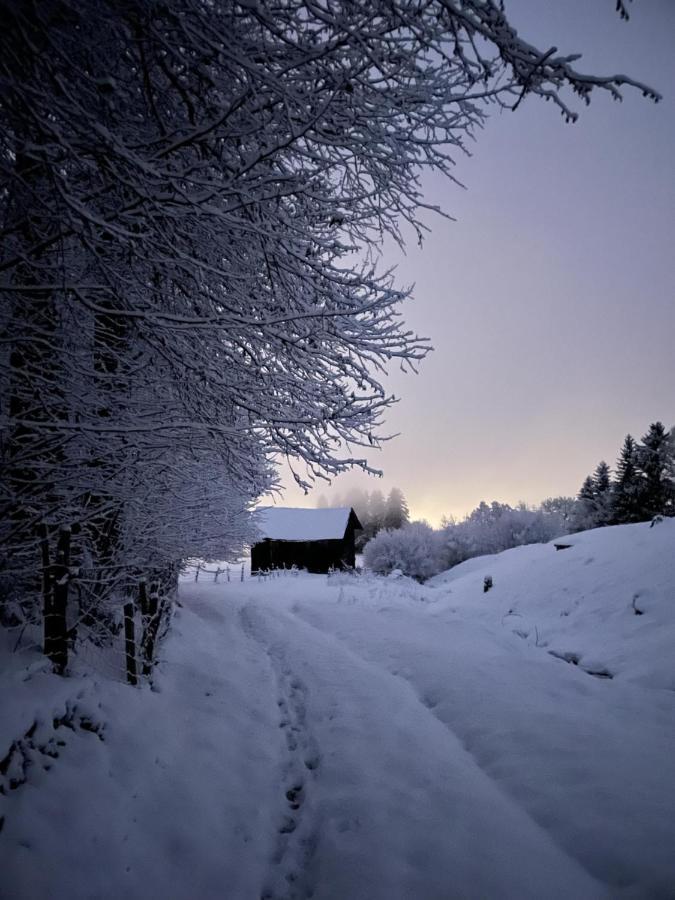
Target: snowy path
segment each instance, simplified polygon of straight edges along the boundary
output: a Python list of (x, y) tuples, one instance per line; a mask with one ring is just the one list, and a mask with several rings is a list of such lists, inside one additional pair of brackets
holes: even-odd
[(91, 734), (70, 734), (49, 770), (34, 766), (26, 783), (1, 799), (6, 820), (0, 838), (0, 897), (5, 899), (150, 900), (479, 900), (497, 898), (672, 898), (675, 894), (675, 691), (598, 678), (549, 654), (549, 648), (519, 638), (491, 595), (481, 612), (472, 586), (465, 609), (454, 581), (451, 605), (448, 590), (304, 576), (231, 584), (182, 582), (182, 607), (162, 650), (154, 691), (89, 678), (13, 677), (15, 728), (24, 729), (35, 717), (47, 723), (69, 689), (105, 727), (102, 740)]
[[(513, 638), (509, 633), (492, 633), (482, 626), (456, 620), (450, 632), (431, 621), (396, 610), (377, 612), (337, 606), (315, 608), (306, 602), (296, 613), (339, 639), (365, 659), (384, 668), (411, 687), (424, 705), (458, 737), (477, 765), (591, 874), (614, 887), (647, 881), (646, 896), (672, 897), (675, 883), (675, 839), (673, 830), (675, 799), (675, 696), (597, 679)], [(667, 872), (665, 878), (650, 880), (653, 872)]]
[[(482, 773), (451, 732), (428, 709), (405, 683), (349, 652), (342, 644), (281, 610), (255, 602), (241, 610), (248, 633), (264, 644), (275, 670), (283, 674), (281, 710), (282, 724), (288, 721), (289, 706), (295, 706), (289, 726), (296, 731), (289, 748), (290, 781), (296, 781), (308, 799), (299, 812), (284, 819), (282, 847), (273, 862), (279, 866), (264, 897), (373, 898), (522, 897), (594, 897), (602, 894), (597, 885)], [(296, 739), (302, 752), (296, 758)]]

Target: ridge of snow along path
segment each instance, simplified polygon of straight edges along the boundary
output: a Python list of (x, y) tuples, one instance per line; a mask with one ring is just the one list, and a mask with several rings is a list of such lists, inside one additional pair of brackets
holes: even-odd
[[(45, 722), (66, 704), (102, 727), (100, 735), (70, 730), (47, 772), (36, 759), (24, 784), (0, 797), (5, 823), (0, 836), (0, 898), (222, 898), (226, 900), (449, 900), (453, 898), (673, 898), (675, 885), (675, 520), (657, 525), (620, 526), (574, 535), (563, 553), (543, 544), (466, 562), (424, 587), (403, 579), (306, 576), (219, 584), (182, 582), (182, 604), (162, 651), (154, 692), (78, 675), (68, 680), (17, 669), (14, 656), (0, 678), (1, 695), (14, 697), (0, 728), (3, 746), (37, 720)], [(490, 574), (495, 587), (484, 595), (482, 578)]]

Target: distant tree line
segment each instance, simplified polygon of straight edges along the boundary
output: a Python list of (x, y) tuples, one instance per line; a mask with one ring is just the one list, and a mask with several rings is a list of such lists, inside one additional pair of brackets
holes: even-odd
[(444, 519), (440, 529), (434, 529), (426, 522), (412, 522), (397, 530), (383, 530), (364, 547), (364, 561), (369, 569), (380, 574), (387, 574), (398, 569), (404, 574), (422, 581), (469, 558), (496, 553), (524, 544), (546, 542), (568, 530), (568, 501), (574, 504), (573, 498), (554, 498), (533, 509), (521, 504), (515, 507), (495, 501), (489, 504), (483, 501), (462, 520)]
[(576, 498), (564, 496), (550, 497), (534, 508), (521, 504), (515, 507), (494, 501), (489, 504), (483, 501), (464, 520), (444, 519), (440, 529), (434, 529), (425, 522), (406, 523), (397, 529), (385, 528), (367, 542), (364, 551), (364, 562), (369, 569), (380, 574), (388, 574), (395, 570), (422, 581), (472, 557), (493, 554), (522, 545), (549, 541), (559, 536), (602, 526), (624, 524), (648, 520), (658, 515), (675, 516), (675, 428), (668, 431), (660, 421), (651, 425), (639, 444), (627, 434), (618, 458), (614, 475), (605, 461), (600, 461), (593, 474), (586, 478)]
[(364, 529), (357, 533), (356, 548), (358, 552), (383, 529), (395, 530), (402, 528), (410, 522), (409, 508), (403, 492), (397, 487), (392, 487), (386, 498), (382, 491), (378, 489), (371, 491), (355, 488), (342, 493), (331, 494), (329, 501), (325, 495), (320, 495), (317, 501), (317, 508), (334, 507), (352, 507)]

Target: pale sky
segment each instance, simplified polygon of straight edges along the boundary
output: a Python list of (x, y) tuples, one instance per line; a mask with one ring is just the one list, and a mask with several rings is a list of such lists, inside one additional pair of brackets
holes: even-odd
[[(399, 284), (416, 286), (403, 312), (409, 327), (430, 338), (435, 349), (416, 376), (393, 371), (387, 385), (401, 400), (387, 415), (387, 430), (401, 435), (368, 459), (385, 473), (382, 480), (351, 474), (335, 479), (332, 490), (402, 488), (414, 516), (437, 524), (443, 515), (463, 516), (482, 500), (535, 503), (550, 495), (573, 494), (602, 457), (613, 465), (626, 432), (639, 439), (653, 420), (675, 425), (675, 5), (671, 0), (635, 0), (628, 24), (614, 14), (615, 0), (507, 0), (506, 11), (524, 38), (546, 49), (554, 43), (561, 52), (582, 52), (577, 68), (595, 74), (626, 73), (651, 85), (665, 96), (657, 106), (628, 90), (621, 105), (597, 93), (576, 124), (567, 126), (553, 105), (530, 98), (514, 113), (495, 114), (478, 138), (471, 158), (458, 158), (457, 174), (467, 191), (434, 176), (425, 180), (426, 197), (457, 218), (455, 223), (429, 216), (432, 231), (421, 250), (411, 243), (405, 255), (387, 248), (381, 265), (397, 264)], [(331, 493), (326, 483), (306, 497), (286, 479), (285, 505), (314, 506), (319, 493)]]

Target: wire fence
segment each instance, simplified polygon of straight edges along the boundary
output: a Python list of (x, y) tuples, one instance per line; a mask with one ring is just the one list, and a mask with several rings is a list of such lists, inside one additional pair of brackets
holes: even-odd
[[(116, 592), (104, 603), (97, 602), (96, 588), (100, 581), (90, 572), (74, 567), (68, 577), (69, 592), (66, 613), (67, 660), (69, 672), (95, 673), (107, 679), (134, 684), (151, 679), (157, 650), (170, 627), (173, 605), (180, 582), (231, 584), (248, 582), (263, 583), (282, 578), (297, 578), (306, 571), (294, 565), (251, 571), (249, 559), (232, 562), (205, 562), (201, 560), (186, 560), (177, 573), (173, 589), (160, 591), (157, 581), (146, 584), (142, 579), (136, 586), (136, 595), (133, 599), (128, 591)], [(1, 628), (4, 650), (23, 656), (29, 664), (38, 668), (48, 664), (46, 615), (36, 595), (31, 618)], [(328, 580), (353, 579), (358, 572), (330, 569), (327, 574)]]
[[(80, 674), (93, 673), (115, 681), (129, 683), (128, 672), (128, 658), (123, 625), (123, 616), (121, 608), (119, 615), (114, 618), (114, 623), (103, 629), (99, 627), (92, 628), (83, 624), (81, 619), (74, 621), (69, 616), (68, 625), (68, 671)], [(41, 656), (35, 660), (36, 664), (49, 665), (49, 659), (44, 653), (44, 630), (41, 623), (24, 623), (19, 626), (10, 626), (3, 629), (10, 638), (8, 649), (32, 662), (37, 654)], [(140, 612), (134, 612), (134, 633), (138, 635), (142, 634), (143, 624)], [(140, 649), (138, 645), (133, 652), (136, 657)]]
[[(243, 582), (249, 580), (260, 582), (278, 578), (297, 577), (301, 574), (307, 574), (308, 570), (294, 564), (289, 566), (285, 565), (251, 570), (249, 561), (245, 560), (234, 563), (207, 563), (197, 560), (186, 563), (182, 570), (182, 580), (198, 582), (208, 580), (217, 583)], [(338, 568), (332, 566), (328, 568), (327, 572), (313, 574), (326, 574), (328, 579), (343, 577), (352, 578), (361, 576), (362, 570), (356, 567), (352, 568), (344, 564)]]
[(193, 575), (195, 582), (198, 582), (201, 576), (203, 581), (207, 576), (213, 576), (213, 582), (218, 583), (221, 576), (223, 581), (229, 582), (236, 581), (244, 582), (246, 577), (246, 569), (245, 562), (221, 565), (217, 564), (215, 568), (208, 568), (207, 564), (198, 561), (188, 563), (184, 568), (184, 575)]
[(65, 674), (95, 673), (106, 678), (135, 685), (143, 681), (151, 681), (156, 659), (156, 652), (169, 628), (178, 585), (177, 569), (171, 578), (138, 579), (133, 590), (114, 590), (102, 600), (91, 585), (100, 585), (100, 579), (93, 579), (91, 573), (72, 566), (60, 587), (67, 587), (63, 608), (59, 612), (63, 640), (58, 663), (50, 649), (50, 636), (56, 616), (52, 605), (33, 589), (29, 591), (31, 602), (25, 604), (25, 616), (3, 624), (1, 631), (4, 650), (25, 659), (28, 666), (39, 668), (52, 664), (55, 671)]
[(198, 560), (190, 560), (182, 568), (182, 580), (198, 582), (207, 580), (213, 583), (228, 583), (248, 581), (252, 580), (257, 582), (284, 577), (295, 577), (305, 570), (301, 569), (295, 565), (291, 566), (270, 567), (263, 569), (251, 570), (250, 560), (244, 560), (233, 563), (208, 563)]

